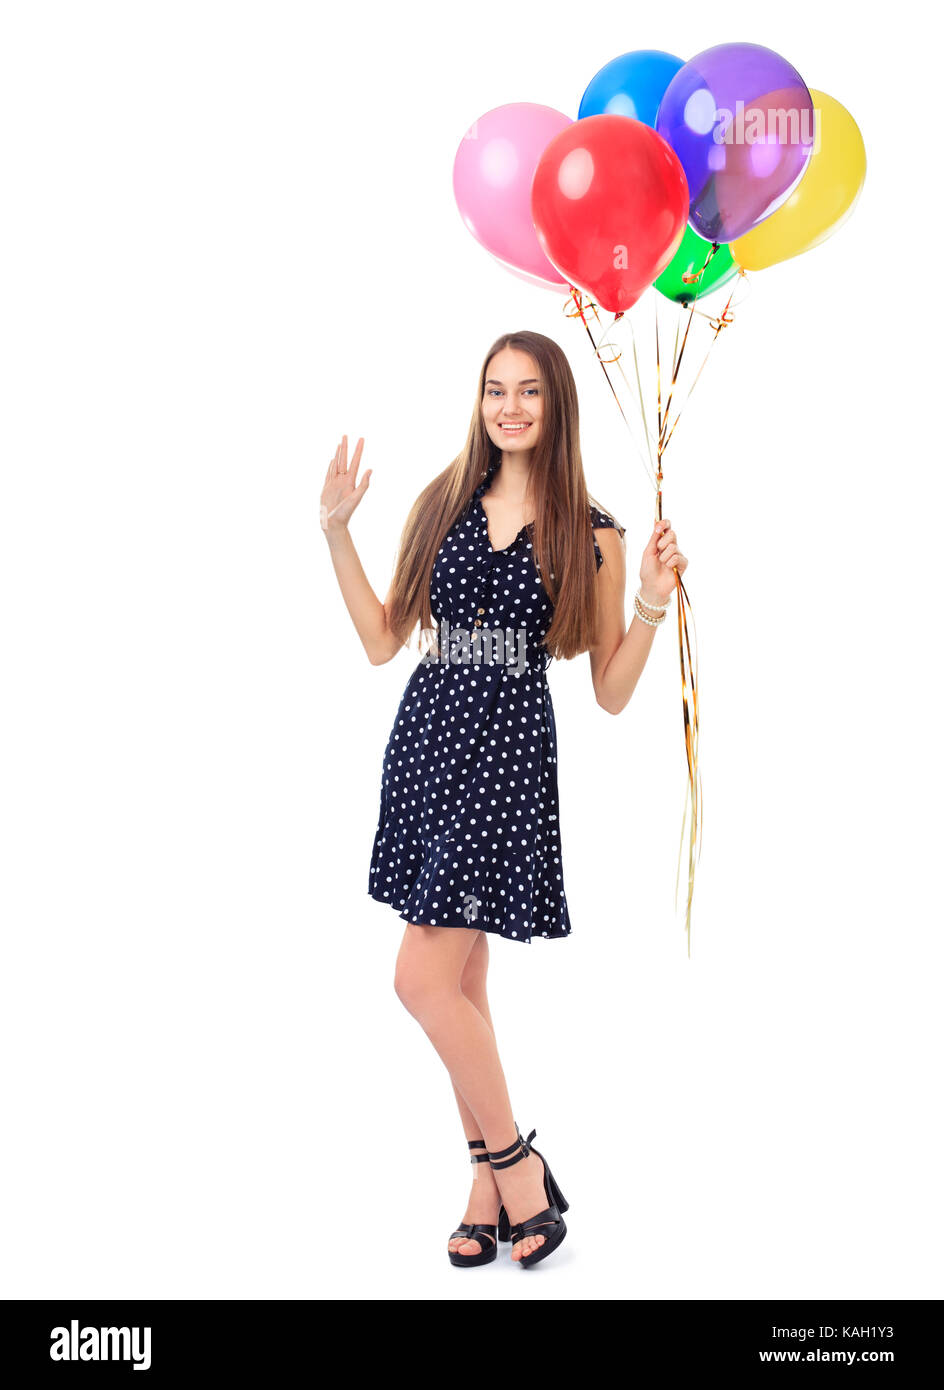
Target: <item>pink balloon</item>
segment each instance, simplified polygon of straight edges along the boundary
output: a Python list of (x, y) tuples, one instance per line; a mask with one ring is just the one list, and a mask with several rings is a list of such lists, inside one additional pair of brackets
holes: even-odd
[(572, 119), (551, 107), (532, 103), (512, 103), (489, 110), (472, 125), (462, 139), (454, 161), (453, 184), (457, 205), (468, 230), (494, 257), (552, 287), (567, 285), (547, 258), (538, 241), (531, 215), (531, 184), (541, 155), (551, 139), (573, 123)]

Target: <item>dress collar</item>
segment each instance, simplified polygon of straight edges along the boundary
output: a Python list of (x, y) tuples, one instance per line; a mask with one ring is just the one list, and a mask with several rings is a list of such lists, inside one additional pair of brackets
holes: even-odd
[(480, 500), (489, 488), (495, 475), (499, 470), (501, 462), (500, 456), (489, 464), (485, 476), (474, 492), (469, 511), (477, 513), (482, 537), (491, 557), (495, 559), (516, 551), (519, 543), (524, 535), (530, 536), (532, 532), (533, 522), (522, 527), (512, 542), (502, 550), (493, 550), (488, 533), (488, 519)]

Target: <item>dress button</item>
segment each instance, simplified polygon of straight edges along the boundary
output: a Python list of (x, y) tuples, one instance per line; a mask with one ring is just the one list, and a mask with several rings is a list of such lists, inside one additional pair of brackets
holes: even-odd
[(484, 615), (485, 611), (484, 608), (478, 608), (476, 612), (480, 615)]
[(476, 618), (474, 621), (474, 627), (481, 627), (482, 623), (480, 618)]

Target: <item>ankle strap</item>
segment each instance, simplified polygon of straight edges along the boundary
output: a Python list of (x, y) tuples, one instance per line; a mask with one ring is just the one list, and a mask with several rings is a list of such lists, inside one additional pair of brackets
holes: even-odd
[[(495, 1153), (487, 1154), (492, 1169), (504, 1169), (528, 1157), (531, 1151), (530, 1144), (536, 1135), (536, 1129), (532, 1130), (526, 1140), (522, 1139), (516, 1123), (517, 1140), (504, 1149)], [(520, 1148), (514, 1157), (507, 1158), (508, 1155), (513, 1153)], [(495, 1160), (507, 1159), (503, 1162)]]
[(470, 1150), (477, 1148), (486, 1148), (484, 1141), (485, 1140), (480, 1139), (473, 1141), (467, 1141)]

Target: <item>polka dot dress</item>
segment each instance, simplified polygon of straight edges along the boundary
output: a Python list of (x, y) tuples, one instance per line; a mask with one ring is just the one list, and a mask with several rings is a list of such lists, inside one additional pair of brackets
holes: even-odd
[[(384, 755), (379, 819), (371, 859), (368, 893), (410, 923), (476, 929), (528, 944), (534, 937), (565, 938), (571, 929), (564, 888), (558, 806), (556, 729), (547, 675), (550, 657), (543, 643), (554, 612), (535, 567), (527, 526), (505, 550), (493, 551), (481, 499), (495, 475), (493, 463), (467, 510), (445, 537), (431, 576), (431, 612), (440, 632), (434, 660), (421, 659), (407, 684)], [(599, 569), (603, 557), (591, 528), (616, 526), (612, 518), (592, 507), (588, 525)]]

